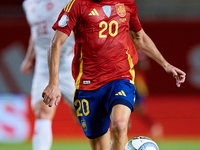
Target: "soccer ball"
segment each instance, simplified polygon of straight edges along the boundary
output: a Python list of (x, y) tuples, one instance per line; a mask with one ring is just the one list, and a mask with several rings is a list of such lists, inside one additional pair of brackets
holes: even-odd
[(123, 150), (159, 150), (159, 149), (156, 143), (151, 139), (147, 137), (141, 136), (137, 137), (136, 137), (130, 140), (125, 147), (125, 149)]

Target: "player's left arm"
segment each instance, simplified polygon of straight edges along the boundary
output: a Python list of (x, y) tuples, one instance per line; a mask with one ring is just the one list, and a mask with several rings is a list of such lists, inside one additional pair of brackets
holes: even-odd
[(131, 31), (130, 30), (129, 34), (131, 38), (139, 47), (144, 53), (155, 61), (163, 67), (167, 73), (171, 74), (175, 79), (176, 77), (176, 84), (179, 88), (181, 84), (184, 83), (186, 77), (186, 73), (170, 64), (171, 63), (168, 63), (159, 51), (154, 43), (149, 36), (145, 33), (143, 29), (141, 29), (141, 30), (137, 32)]

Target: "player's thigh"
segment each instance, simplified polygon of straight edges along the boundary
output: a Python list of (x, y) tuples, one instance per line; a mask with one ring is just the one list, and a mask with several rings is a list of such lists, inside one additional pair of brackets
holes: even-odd
[(31, 104), (33, 108), (38, 102), (43, 100), (42, 93), (48, 84), (49, 78), (48, 80), (48, 76), (45, 76), (45, 75), (41, 73), (35, 72), (33, 78), (31, 92)]
[(49, 75), (48, 68), (47, 59), (46, 59), (42, 57), (37, 56), (36, 59), (35, 70), (33, 76), (31, 91), (31, 104), (33, 108), (39, 101), (43, 100), (42, 95), (42, 94), (44, 90), (48, 84), (49, 80)]
[(72, 106), (73, 106), (74, 97), (75, 87), (75, 82), (72, 76), (71, 71), (60, 71), (59, 80), (60, 78), (60, 85), (59, 85), (61, 92), (65, 98), (66, 101)]
[(118, 104), (116, 105), (115, 105), (112, 109), (110, 117), (111, 118), (112, 126), (112, 127), (117, 126), (119, 126), (121, 124), (122, 127), (127, 127), (129, 119), (131, 113), (131, 109), (128, 107), (122, 104)]
[(74, 105), (76, 112), (78, 118), (84, 132), (86, 136), (90, 139), (94, 139), (100, 137), (106, 133), (107, 133), (108, 130), (110, 125), (110, 116), (107, 111), (105, 107), (105, 99), (103, 99), (104, 93), (107, 91), (104, 89), (102, 90), (101, 88), (93, 91), (88, 91), (76, 90)]
[(117, 80), (119, 81), (114, 81), (114, 86), (112, 86), (111, 93), (112, 93), (110, 97), (112, 103), (111, 104), (110, 109), (111, 111), (110, 116), (112, 124), (112, 127), (117, 127), (117, 129), (121, 129), (123, 130), (127, 127), (130, 115), (134, 108), (135, 90), (135, 86), (128, 80)]

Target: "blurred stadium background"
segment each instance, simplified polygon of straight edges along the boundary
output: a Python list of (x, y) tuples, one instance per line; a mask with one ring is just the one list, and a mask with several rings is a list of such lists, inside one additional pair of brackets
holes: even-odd
[[(163, 127), (163, 137), (164, 143), (161, 142), (160, 146), (167, 147), (168, 144), (172, 146), (165, 149), (177, 150), (169, 140), (174, 141), (184, 140), (184, 142), (176, 142), (175, 144), (178, 148), (185, 143), (189, 144), (181, 149), (199, 150), (200, 145), (196, 143), (196, 147), (192, 148), (190, 146), (195, 144), (190, 142), (196, 141), (200, 144), (200, 53), (200, 0), (135, 0), (138, 8), (138, 12), (141, 23), (146, 32), (156, 44), (158, 48), (164, 56), (169, 62), (183, 70), (187, 73), (187, 77), (186, 82), (179, 89), (175, 85), (175, 81), (170, 75), (166, 74), (164, 70), (150, 59), (150, 69), (146, 72), (147, 82), (149, 89), (149, 95), (145, 104), (147, 110), (149, 114), (155, 121), (160, 123)], [(10, 150), (5, 145), (12, 145), (11, 143), (20, 143), (29, 142), (33, 133), (34, 120), (34, 116), (30, 106), (30, 91), (32, 79), (32, 75), (25, 76), (20, 73), (20, 66), (25, 54), (29, 38), (30, 30), (25, 18), (25, 15), (21, 5), (23, 0), (7, 0), (5, 1), (0, 1), (0, 73), (0, 143), (8, 143), (10, 144), (0, 144), (0, 150)], [(81, 128), (74, 120), (68, 105), (61, 101), (53, 121), (53, 131), (55, 141), (87, 141), (83, 134)], [(131, 127), (129, 131), (130, 138), (140, 135), (149, 136), (148, 130), (144, 124), (140, 122), (138, 117), (133, 113), (131, 117)], [(31, 149), (30, 145), (26, 147), (26, 144), (23, 149)], [(62, 148), (54, 148), (57, 149), (64, 149), (64, 144)], [(68, 149), (79, 149), (74, 147)], [(12, 150), (16, 147), (14, 144)], [(89, 147), (86, 143), (87, 150)]]

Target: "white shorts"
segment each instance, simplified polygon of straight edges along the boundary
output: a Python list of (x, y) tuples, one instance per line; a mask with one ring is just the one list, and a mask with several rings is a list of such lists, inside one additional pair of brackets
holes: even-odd
[[(37, 57), (36, 58), (35, 70), (34, 72), (32, 84), (31, 93), (31, 103), (32, 107), (35, 106), (36, 103), (42, 100), (43, 100), (42, 95), (42, 93), (46, 87), (49, 81), (49, 74), (47, 58)], [(62, 58), (60, 59), (59, 76), (59, 84), (60, 90), (63, 95), (64, 96), (66, 101), (69, 102), (70, 105), (73, 106), (73, 100), (75, 89), (75, 82), (72, 76), (71, 65), (73, 57), (73, 54), (69, 54), (71, 55), (66, 57), (67, 58)]]

